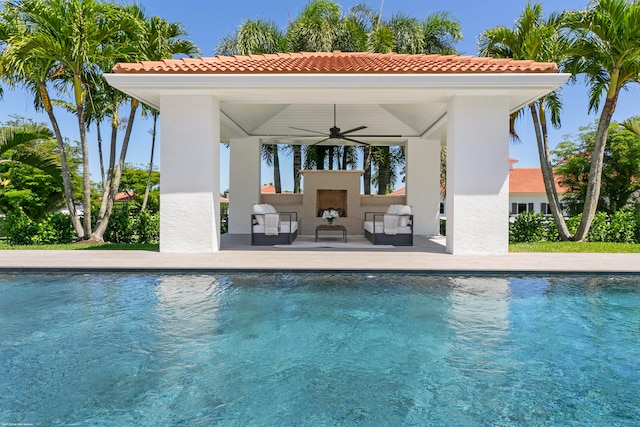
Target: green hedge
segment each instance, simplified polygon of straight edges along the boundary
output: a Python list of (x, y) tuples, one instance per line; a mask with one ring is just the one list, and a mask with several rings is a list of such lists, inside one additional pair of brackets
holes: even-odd
[[(35, 222), (21, 210), (17, 210), (7, 213), (2, 229), (2, 233), (10, 245), (53, 244), (62, 244), (74, 242), (76, 238), (76, 234), (73, 228), (70, 217), (66, 214), (58, 213), (49, 214), (41, 222)], [(151, 244), (159, 243), (159, 215), (146, 212), (131, 212), (128, 207), (113, 210), (104, 238), (105, 242), (132, 244), (130, 243)]]
[[(586, 241), (593, 242), (636, 243), (640, 243), (640, 214), (629, 208), (625, 208), (610, 216), (604, 213), (599, 213), (594, 216)], [(548, 241), (559, 241), (559, 234), (553, 218), (539, 213), (523, 213), (511, 219), (509, 233), (511, 243), (522, 243)], [(575, 233), (580, 222), (581, 215), (566, 219), (566, 223), (570, 233)]]

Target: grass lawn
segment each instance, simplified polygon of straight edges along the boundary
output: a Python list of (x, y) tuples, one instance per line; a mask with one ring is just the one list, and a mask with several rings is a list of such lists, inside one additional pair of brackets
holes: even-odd
[[(603, 253), (640, 253), (640, 244), (630, 244), (599, 242), (538, 242), (534, 243), (517, 243), (509, 245), (509, 252), (555, 252), (560, 253), (564, 252)], [(11, 246), (5, 242), (0, 242), (0, 250), (134, 250), (155, 251), (159, 250), (159, 244), (115, 244), (111, 243), (93, 244), (74, 243), (58, 245), (25, 245)]]
[(0, 242), (0, 250), (134, 250), (159, 251), (159, 244), (120, 244), (106, 243), (96, 244), (76, 243), (53, 245), (21, 245), (11, 246), (5, 242)]
[(509, 252), (552, 252), (565, 253), (569, 252), (576, 253), (580, 252), (585, 253), (640, 253), (640, 244), (611, 243), (609, 242), (538, 242), (534, 243), (517, 243), (509, 245)]

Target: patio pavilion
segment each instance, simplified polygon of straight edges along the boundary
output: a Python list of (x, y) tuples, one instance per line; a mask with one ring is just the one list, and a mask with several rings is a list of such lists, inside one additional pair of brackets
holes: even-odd
[[(161, 111), (161, 177), (160, 252), (206, 253), (220, 250), (219, 219), (219, 141), (230, 143), (230, 233), (249, 234), (251, 206), (259, 202), (261, 143), (305, 144), (318, 142), (334, 123), (333, 108), (335, 104), (337, 126), (344, 130), (367, 127), (349, 134), (351, 138), (374, 145), (404, 145), (407, 153), (406, 184), (406, 203), (413, 207), (415, 235), (438, 235), (440, 146), (447, 147), (446, 209), (447, 213), (446, 250), (453, 254), (505, 254), (508, 250), (508, 232), (509, 114), (565, 84), (569, 75), (559, 73), (556, 64), (460, 56), (381, 54), (332, 52), (273, 54), (172, 60), (119, 64), (105, 77), (111, 85)], [(351, 141), (328, 141), (335, 145), (346, 145)], [(318, 133), (311, 139), (308, 132), (300, 128)]]

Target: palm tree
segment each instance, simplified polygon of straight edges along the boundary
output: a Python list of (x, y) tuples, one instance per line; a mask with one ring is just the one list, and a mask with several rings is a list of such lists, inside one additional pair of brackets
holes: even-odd
[(623, 127), (631, 132), (635, 133), (636, 135), (640, 137), (640, 118), (636, 117), (635, 118), (631, 118), (624, 121), (621, 124)]
[(255, 21), (248, 19), (242, 23), (233, 35), (225, 37), (218, 45), (215, 52), (220, 55), (236, 55), (259, 54), (282, 52), (286, 51), (284, 35), (274, 22), (257, 19)]
[(86, 81), (85, 77), (92, 71), (97, 72), (97, 64), (112, 60), (121, 60), (130, 58), (133, 51), (131, 44), (112, 43), (125, 33), (134, 35), (140, 28), (139, 23), (132, 14), (126, 12), (124, 8), (110, 4), (89, 0), (26, 0), (15, 3), (27, 23), (35, 29), (16, 48), (22, 57), (29, 58), (39, 57), (48, 61), (63, 72), (58, 77), (66, 79), (72, 90), (78, 125), (83, 162), (83, 203), (84, 207), (83, 236), (86, 241), (91, 237), (91, 217), (89, 155), (85, 121)]
[[(559, 21), (557, 15), (552, 15), (549, 19), (545, 20), (542, 15), (543, 11), (540, 3), (527, 4), (517, 20), (513, 29), (498, 27), (487, 30), (482, 33), (479, 40), (479, 47), (480, 55), (487, 56), (546, 62), (561, 62), (567, 54), (568, 40), (559, 30)], [(569, 240), (571, 237), (565, 222), (558, 196), (550, 156), (548, 138), (548, 113), (550, 117), (551, 125), (557, 128), (560, 124), (560, 114), (561, 104), (559, 91), (556, 91), (528, 105), (534, 127), (543, 179), (550, 208), (562, 240)], [(519, 117), (525, 112), (522, 108), (511, 117)], [(512, 129), (512, 136), (517, 139), (517, 134)]]
[(20, 15), (19, 5), (7, 3), (0, 16), (0, 37), (3, 47), (0, 57), (0, 75), (4, 81), (13, 87), (20, 86), (27, 88), (34, 96), (34, 104), (36, 111), (44, 110), (49, 118), (55, 137), (60, 158), (60, 162), (66, 205), (78, 238), (83, 238), (84, 232), (78, 213), (75, 208), (75, 203), (65, 144), (53, 107), (47, 84), (58, 76), (61, 71), (55, 60), (24, 52), (21, 47), (30, 36), (32, 31), (26, 24)]
[(62, 184), (62, 172), (59, 163), (52, 157), (44, 155), (36, 151), (30, 150), (20, 150), (20, 148), (41, 140), (53, 139), (53, 133), (47, 128), (43, 126), (30, 124), (26, 124), (14, 127), (4, 127), (0, 129), (0, 165), (7, 163), (19, 163), (39, 169), (54, 178), (57, 183)]
[(348, 28), (342, 17), (342, 13), (340, 7), (336, 2), (325, 0), (310, 0), (300, 13), (289, 25), (286, 35), (287, 47), (289, 51), (298, 52), (329, 52), (341, 48), (340, 41), (347, 39), (346, 33)]
[(281, 193), (281, 178), (280, 171), (279, 152), (277, 144), (262, 144), (262, 155), (263, 159), (267, 165), (273, 167), (274, 173), (274, 185), (276, 193)]
[(592, 112), (599, 108), (600, 102), (604, 98), (604, 104), (599, 117), (591, 159), (589, 176), (582, 218), (573, 240), (581, 241), (586, 237), (597, 209), (601, 187), (604, 155), (609, 125), (621, 90), (640, 80), (640, 1), (614, 0), (600, 0), (592, 2), (586, 10), (565, 13), (565, 26), (576, 35), (576, 43), (568, 63), (568, 68), (574, 74), (584, 74), (589, 88), (590, 99), (589, 108)]

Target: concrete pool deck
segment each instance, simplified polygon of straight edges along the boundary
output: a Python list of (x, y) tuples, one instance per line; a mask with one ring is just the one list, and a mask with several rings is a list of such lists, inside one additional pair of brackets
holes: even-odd
[(366, 242), (354, 236), (346, 248), (335, 243), (331, 248), (310, 247), (308, 236), (300, 236), (298, 244), (290, 248), (258, 247), (247, 245), (245, 235), (223, 239), (221, 252), (209, 254), (178, 254), (149, 251), (77, 250), (70, 251), (10, 250), (0, 251), (0, 271), (53, 271), (57, 270), (96, 271), (112, 270), (127, 271), (260, 271), (270, 270), (283, 271), (357, 271), (487, 273), (640, 273), (640, 254), (576, 253), (511, 253), (501, 256), (474, 256), (445, 254), (443, 238), (430, 239), (416, 236), (413, 247), (368, 248)]

